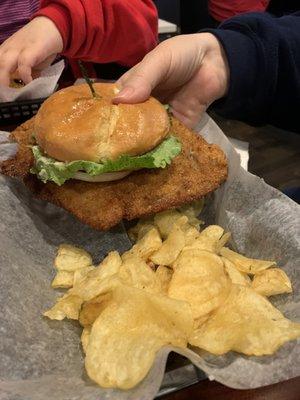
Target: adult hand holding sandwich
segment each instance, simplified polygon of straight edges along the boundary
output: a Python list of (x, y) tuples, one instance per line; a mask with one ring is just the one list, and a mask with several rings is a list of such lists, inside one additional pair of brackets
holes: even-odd
[(170, 104), (173, 114), (185, 124), (190, 127), (195, 126), (201, 116), (212, 102), (224, 96), (227, 91), (229, 79), (229, 71), (225, 54), (221, 45), (215, 36), (209, 33), (201, 33), (190, 35), (182, 35), (163, 42), (146, 56), (143, 61), (129, 71), (118, 81), (121, 91), (115, 99), (115, 103), (133, 103), (145, 101), (153, 93), (160, 101)]
[(125, 103), (144, 101), (151, 92), (162, 101), (170, 104), (174, 115), (189, 127), (193, 127), (210, 104), (223, 97), (215, 106), (216, 110), (227, 118), (239, 119), (252, 124), (262, 124), (267, 123), (298, 132), (300, 131), (299, 120), (300, 96), (300, 12), (276, 18), (267, 13), (248, 13), (228, 19), (217, 28), (202, 33), (177, 37), (164, 42), (146, 56), (143, 61), (119, 79), (119, 84), (122, 89), (115, 101)]

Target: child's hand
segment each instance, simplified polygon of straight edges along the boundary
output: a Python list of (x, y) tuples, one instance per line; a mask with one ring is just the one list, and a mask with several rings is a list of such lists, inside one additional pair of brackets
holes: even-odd
[(32, 69), (38, 70), (50, 65), (55, 58), (57, 53), (60, 53), (63, 49), (63, 41), (60, 33), (56, 26), (49, 18), (43, 17), (36, 17), (30, 22), (4, 42), (0, 47), (0, 84), (9, 86), (10, 78), (10, 74), (16, 71), (22, 80), (27, 84), (32, 80)]
[(178, 36), (163, 42), (151, 52), (137, 65), (120, 78), (118, 82), (121, 90), (114, 100), (115, 103), (134, 103), (144, 101), (150, 96), (151, 92), (163, 102), (170, 104), (173, 114), (187, 126), (194, 127), (210, 104), (216, 100), (226, 95), (229, 84), (229, 70), (225, 54), (221, 45), (214, 35), (209, 33), (201, 33), (197, 34)]

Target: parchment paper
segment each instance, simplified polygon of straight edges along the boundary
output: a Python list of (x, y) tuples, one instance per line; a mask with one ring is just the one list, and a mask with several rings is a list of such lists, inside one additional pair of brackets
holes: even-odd
[(65, 65), (63, 59), (55, 64), (52, 65), (42, 71), (40, 77), (35, 79), (21, 89), (7, 87), (7, 86), (0, 85), (0, 102), (8, 102), (20, 100), (26, 100), (43, 98), (47, 97), (51, 95), (55, 89), (57, 83), (63, 71)]
[[(97, 262), (111, 249), (124, 250), (131, 245), (121, 226), (107, 233), (97, 232), (83, 225), (65, 212), (51, 205), (34, 200), (21, 183), (0, 176), (0, 264), (1, 268), (0, 287), (1, 313), (0, 338), (1, 355), (0, 362), (0, 400), (42, 400), (46, 399), (65, 400), (149, 400), (154, 398), (162, 382), (167, 357), (170, 351), (176, 351), (187, 357), (213, 379), (235, 388), (253, 388), (277, 382), (300, 375), (300, 345), (295, 341), (285, 344), (274, 356), (260, 357), (245, 357), (232, 352), (219, 358), (205, 353), (198, 355), (189, 349), (185, 351), (166, 347), (160, 351), (153, 367), (144, 381), (131, 391), (104, 390), (96, 386), (86, 377), (79, 337), (80, 329), (76, 323), (68, 321), (50, 321), (42, 317), (42, 312), (53, 304), (57, 294), (49, 285), (53, 275), (52, 263), (57, 246), (64, 241), (82, 246), (92, 253)], [(273, 297), (272, 301), (288, 317), (300, 322), (300, 213), (298, 205), (260, 179), (241, 168), (239, 157), (230, 143), (213, 121), (206, 116), (202, 122), (201, 133), (209, 142), (218, 143), (229, 157), (229, 179), (215, 194), (206, 208), (204, 217), (207, 223), (216, 222), (233, 233), (232, 245), (235, 249), (250, 256), (275, 259), (291, 278), (294, 289), (294, 294)], [(15, 149), (5, 143), (5, 134), (2, 138), (2, 158)]]

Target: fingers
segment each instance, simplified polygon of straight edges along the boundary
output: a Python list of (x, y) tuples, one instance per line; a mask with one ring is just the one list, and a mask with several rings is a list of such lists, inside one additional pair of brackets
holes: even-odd
[(171, 111), (174, 117), (178, 119), (180, 121), (186, 126), (193, 129), (198, 124), (206, 110), (206, 106), (202, 106), (199, 108), (197, 113), (187, 111), (183, 110), (179, 107), (179, 108), (171, 106)]
[(117, 83), (121, 89), (114, 100), (115, 103), (134, 103), (144, 101), (150, 96), (151, 92), (161, 100), (166, 100), (183, 85), (189, 81), (201, 64), (205, 51), (205, 47), (201, 41), (199, 41), (198, 35), (192, 35), (189, 37), (183, 35), (166, 40), (158, 46), (151, 52), (136, 66), (121, 77)]
[(138, 71), (133, 73), (132, 72), (128, 76), (124, 76), (123, 79), (117, 82), (117, 86), (119, 87), (120, 91), (117, 95), (113, 100), (115, 104), (122, 103), (136, 103), (145, 101), (150, 96), (152, 89), (152, 85), (145, 76)]
[(114, 104), (123, 103), (136, 103), (145, 101), (150, 95), (152, 91), (158, 84), (162, 82), (164, 78), (167, 74), (169, 69), (170, 61), (168, 54), (165, 54), (159, 46), (147, 55), (140, 63), (125, 74), (118, 80), (117, 84), (121, 90), (114, 99)]
[(32, 80), (32, 68), (40, 61), (41, 57), (41, 51), (38, 49), (30, 50), (32, 49), (25, 49), (19, 54), (18, 61), (18, 70), (20, 78), (26, 84), (30, 83)]
[[(114, 99), (114, 103), (133, 103), (145, 101), (152, 93), (161, 100), (169, 103), (175, 116), (189, 127), (194, 127), (200, 120), (203, 114), (211, 103), (222, 95), (220, 91), (220, 73), (216, 72), (223, 67), (217, 68), (217, 56), (220, 52), (220, 47), (217, 40), (212, 34), (202, 33), (193, 35), (177, 37), (164, 42), (151, 52), (136, 66), (125, 74), (117, 83), (121, 89)], [(211, 54), (210, 59), (207, 54)]]
[(23, 63), (18, 66), (18, 68), (19, 76), (22, 81), (26, 84), (30, 83), (32, 80), (32, 72), (31, 65), (30, 65), (26, 63)]
[(198, 123), (211, 102), (207, 93), (205, 85), (203, 83), (202, 73), (201, 68), (198, 73), (194, 75), (190, 81), (179, 89), (172, 97), (169, 102), (171, 106), (172, 111), (173, 115), (190, 128), (194, 128)]
[(18, 69), (18, 74), (20, 79), (22, 79), (24, 83), (28, 83), (32, 80), (31, 71), (33, 65), (35, 64), (36, 56), (29, 51), (20, 51), (22, 52), (8, 50), (8, 51), (0, 52), (0, 84), (4, 85), (9, 86), (10, 80), (10, 75)]
[(1, 51), (1, 46), (0, 48), (0, 84), (7, 86), (9, 86), (10, 80), (10, 74), (14, 72), (17, 68), (18, 53), (14, 51)]
[[(33, 67), (43, 61), (43, 52), (40, 48), (30, 49), (26, 48), (26, 49), (19, 51), (7, 51), (2, 54), (0, 50), (0, 84), (7, 85), (8, 87), (10, 80), (10, 75), (18, 69), (18, 74), (20, 79), (26, 84), (30, 83), (32, 80), (32, 71)], [(53, 57), (49, 57), (50, 63), (53, 59)]]
[(44, 61), (48, 66), (47, 61), (53, 60), (54, 55), (63, 48), (63, 42), (62, 37), (55, 24), (49, 19), (45, 17), (36, 17), (30, 22), (14, 34), (0, 46), (0, 84), (9, 85), (10, 78), (10, 74), (18, 70), (18, 74), (25, 84), (29, 83), (32, 79), (32, 69), (36, 66), (42, 66)]

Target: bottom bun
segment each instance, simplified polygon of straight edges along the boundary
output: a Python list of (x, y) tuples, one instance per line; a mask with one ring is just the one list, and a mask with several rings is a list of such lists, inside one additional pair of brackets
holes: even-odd
[(131, 173), (131, 171), (121, 171), (119, 172), (105, 173), (95, 176), (90, 176), (89, 174), (82, 172), (76, 172), (73, 178), (74, 179), (89, 182), (95, 183), (96, 182), (107, 182), (112, 181), (119, 180), (123, 178)]

